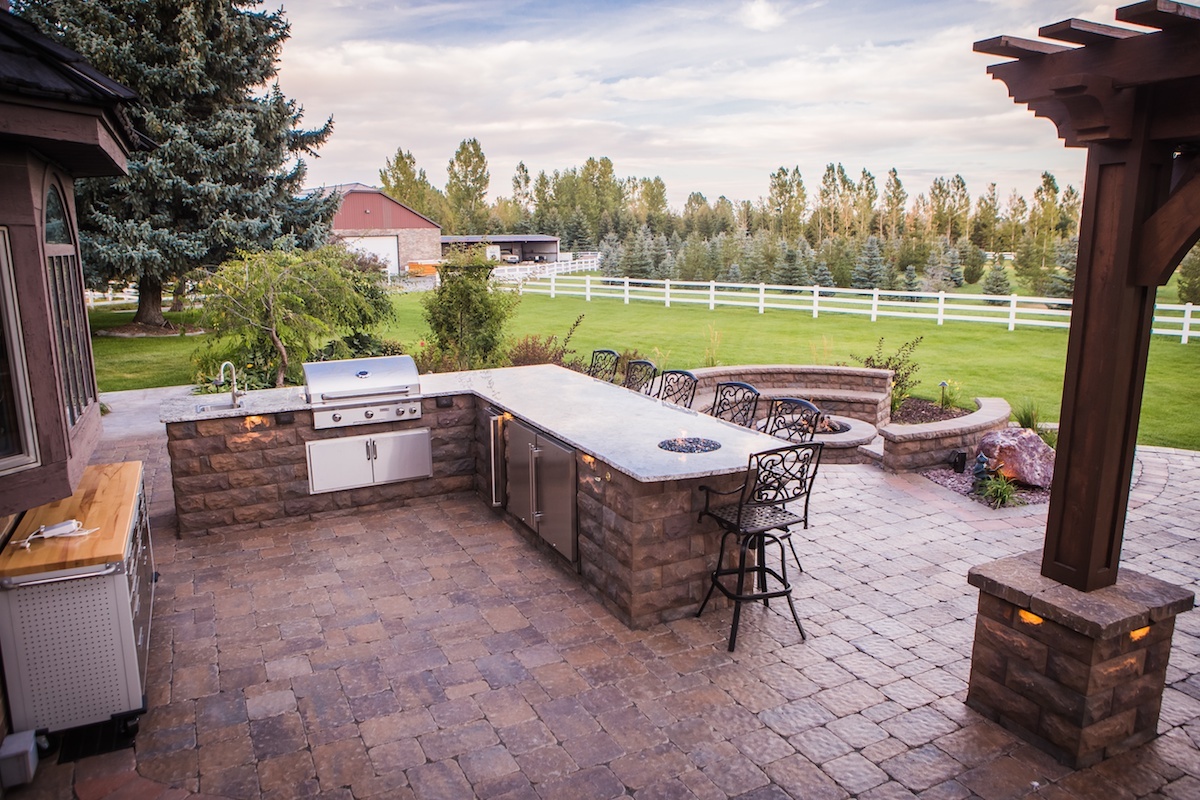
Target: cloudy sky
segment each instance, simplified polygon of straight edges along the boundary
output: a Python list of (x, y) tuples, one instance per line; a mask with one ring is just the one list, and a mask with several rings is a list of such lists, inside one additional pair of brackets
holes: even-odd
[(1003, 199), (1013, 188), (1030, 197), (1043, 169), (1055, 173), (1061, 186), (1081, 184), (1085, 153), (1063, 148), (1052, 124), (1015, 105), (985, 68), (1000, 59), (971, 52), (972, 42), (1004, 33), (1035, 38), (1037, 27), (1073, 16), (1112, 24), (1115, 5), (1063, 0), (590, 0), (282, 0), (293, 34), (284, 49), (280, 81), (285, 93), (302, 104), (311, 123), (334, 116), (334, 136), (309, 165), (309, 186), (357, 181), (378, 186), (378, 172), (399, 147), (411, 151), (434, 185), (444, 186), (446, 165), (463, 138), (477, 137), (490, 164), (492, 197), (510, 194), (514, 166), (523, 160), (533, 175), (581, 165), (589, 157), (610, 157), (618, 176), (661, 176), (677, 210), (690, 192), (752, 200), (767, 193), (767, 176), (780, 166), (799, 166), (812, 196), (827, 163), (840, 161), (854, 177), (867, 168), (881, 185), (888, 169), (895, 166), (911, 197), (926, 190), (934, 177), (961, 174), (975, 197), (995, 180)]

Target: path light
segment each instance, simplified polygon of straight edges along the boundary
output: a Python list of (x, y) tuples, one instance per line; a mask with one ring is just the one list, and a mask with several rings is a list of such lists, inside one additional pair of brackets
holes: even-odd
[(939, 383), (939, 385), (941, 388), (941, 399), (940, 404), (942, 408), (946, 408), (946, 390), (949, 384), (944, 380)]

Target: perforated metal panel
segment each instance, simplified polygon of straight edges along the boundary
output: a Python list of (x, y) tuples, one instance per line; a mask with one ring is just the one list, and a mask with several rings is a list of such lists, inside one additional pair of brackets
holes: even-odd
[(6, 588), (0, 589), (0, 648), (14, 730), (60, 730), (105, 721), (111, 717), (144, 710), (143, 695), (153, 593), (153, 563), (144, 492), (139, 492), (137, 513), (128, 533), (124, 562), (6, 579)]
[(129, 599), (120, 597), (126, 578), (118, 574), (23, 588), (3, 593), (18, 643), (15, 655), (17, 674), (7, 676), (15, 730), (48, 728), (53, 731), (109, 719), (112, 714), (140, 707), (141, 699), (130, 698), (127, 670), (132, 654), (128, 649), (128, 638), (121, 629), (129, 614)]

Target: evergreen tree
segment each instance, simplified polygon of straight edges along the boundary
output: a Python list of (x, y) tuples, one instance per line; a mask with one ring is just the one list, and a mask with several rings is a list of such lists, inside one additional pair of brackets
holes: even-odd
[(645, 227), (639, 231), (631, 233), (623, 243), (620, 265), (620, 273), (622, 277), (639, 278), (650, 278), (653, 266), (650, 250), (651, 235), (648, 228)]
[(949, 245), (946, 250), (946, 261), (949, 278), (955, 287), (961, 287), (964, 283), (964, 273), (959, 251), (955, 245)]
[(1019, 279), (1031, 293), (1037, 296), (1045, 296), (1051, 285), (1051, 277), (1056, 271), (1057, 252), (1053, 242), (1045, 238), (1039, 239), (1027, 234), (1021, 241), (1016, 253), (1014, 271)]
[(931, 251), (926, 264), (924, 282), (924, 290), (928, 292), (937, 292), (947, 290), (953, 286), (950, 274), (948, 257), (944, 246), (937, 246)]
[(1077, 263), (1078, 237), (1071, 237), (1070, 239), (1060, 242), (1057, 247), (1057, 258), (1059, 269), (1050, 276), (1050, 282), (1047, 291), (1047, 297), (1073, 297), (1075, 277)]
[(983, 251), (966, 237), (961, 237), (957, 246), (963, 266), (963, 275), (965, 283), (975, 285), (983, 276), (986, 264), (986, 257)]
[[(989, 295), (999, 295), (1006, 296), (1011, 294), (1011, 284), (1003, 261), (998, 258), (988, 270), (982, 286), (983, 293)], [(1000, 305), (1004, 301), (986, 301), (993, 305)]]
[(649, 249), (652, 265), (652, 276), (658, 279), (662, 279), (663, 265), (669, 254), (668, 240), (665, 235), (659, 234), (651, 238), (649, 245)]
[(619, 275), (623, 248), (620, 240), (615, 233), (609, 233), (601, 240), (598, 250), (600, 256), (601, 274), (611, 277)]
[(877, 237), (872, 235), (868, 237), (859, 252), (855, 267), (853, 272), (851, 284), (853, 288), (862, 289), (869, 289), (880, 288), (885, 283), (887, 276), (887, 270), (881, 254)]
[[(920, 281), (914, 264), (909, 264), (905, 269), (903, 283), (904, 291), (915, 292), (920, 290)], [(919, 298), (914, 295), (910, 295), (905, 298), (915, 303)]]
[(22, 0), (13, 9), (81, 55), (107, 75), (136, 91), (141, 99), (129, 110), (134, 122), (159, 146), (152, 151), (132, 153), (127, 176), (116, 179), (87, 179), (76, 182), (81, 251), (93, 279), (137, 279), (140, 305), (133, 321), (162, 326), (161, 296), (163, 284), (199, 267), (214, 269), (237, 249), (266, 249), (276, 242), (310, 248), (324, 241), (340, 198), (321, 192), (299, 197), (306, 173), (302, 154), (314, 155), (332, 132), (332, 119), (315, 129), (301, 129), (302, 108), (284, 96), (275, 81), (281, 48), (290, 33), (283, 11), (257, 11), (257, 3), (226, 0)]
[(835, 286), (834, 280), (833, 276), (825, 262), (822, 260), (817, 262), (813, 274), (813, 283), (818, 286), (825, 287), (831, 287)]

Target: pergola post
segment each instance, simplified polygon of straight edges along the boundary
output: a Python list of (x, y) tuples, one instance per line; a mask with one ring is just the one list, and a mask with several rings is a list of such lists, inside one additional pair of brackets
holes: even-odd
[(1005, 37), (975, 43), (975, 50), (1016, 59), (988, 68), (993, 76), (1005, 82), (1014, 101), (1053, 121), (1066, 144), (1089, 148), (1056, 463), (1044, 549), (972, 568), (968, 581), (981, 589), (967, 703), (1072, 766), (1084, 767), (1155, 737), (1176, 615), (1193, 607), (1193, 592), (1119, 566), (1153, 317), (1155, 286), (1165, 283), (1184, 254), (1200, 237), (1200, 174), (1194, 154), (1200, 141), (1200, 8), (1166, 0), (1150, 0), (1117, 10), (1117, 19), (1159, 29), (1152, 33), (1072, 19), (1039, 29), (1040, 36), (1082, 47)]
[(1074, 299), (1067, 354), (1056, 459), (1041, 574), (1085, 592), (1115, 584), (1118, 572), (1154, 308), (1155, 288), (1129, 282), (1136, 265), (1143, 222), (1166, 200), (1172, 148), (1145, 140), (1146, 110), (1135, 111), (1137, 129), (1130, 141), (1090, 145), (1088, 153)]

